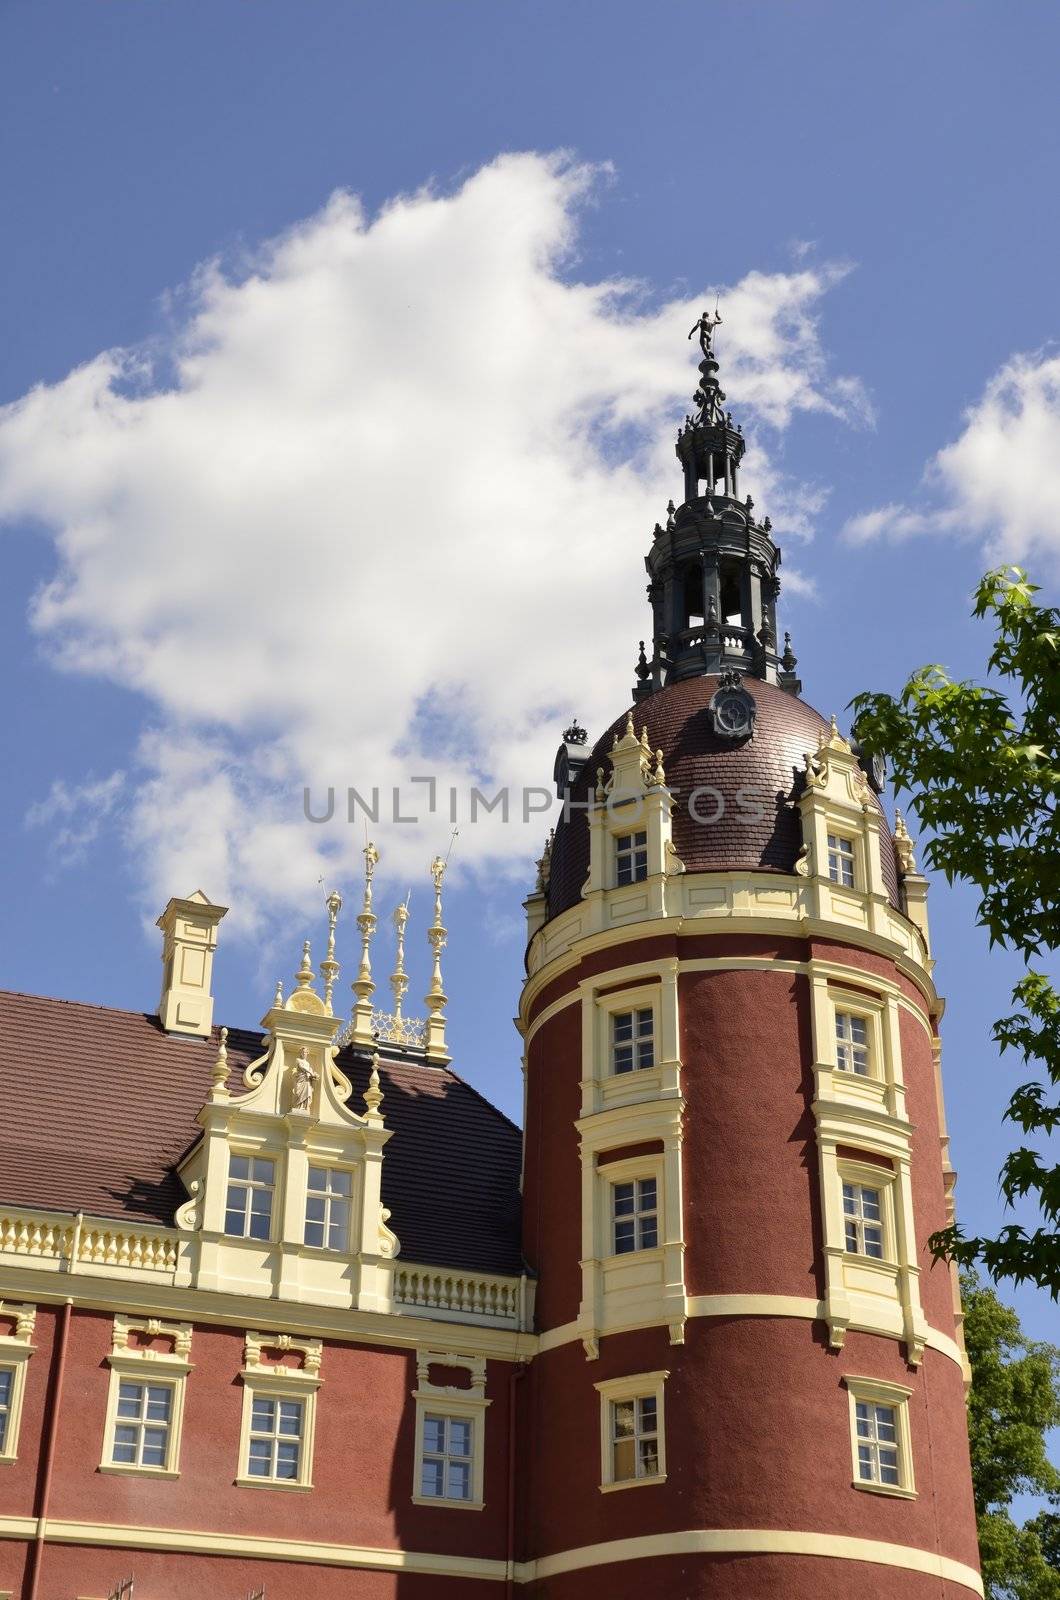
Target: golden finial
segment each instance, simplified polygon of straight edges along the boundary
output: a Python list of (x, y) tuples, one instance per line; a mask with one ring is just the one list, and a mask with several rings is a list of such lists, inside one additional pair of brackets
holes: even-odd
[(652, 783), (656, 786), (660, 787), (665, 786), (666, 778), (663, 762), (663, 752), (661, 748), (655, 751), (655, 759), (656, 765), (654, 773), (652, 777)]
[(228, 1028), (222, 1027), (220, 1031), (218, 1054), (212, 1070), (212, 1081), (211, 1098), (215, 1100), (228, 1098), (227, 1080), (228, 1074), (227, 1046)]
[(368, 1116), (373, 1119), (383, 1120), (379, 1109), (384, 1098), (380, 1085), (380, 1075), (379, 1070), (380, 1058), (377, 1050), (372, 1056), (372, 1066), (368, 1085), (363, 1097)]
[(305, 990), (311, 987), (314, 976), (310, 955), (311, 946), (310, 939), (305, 939), (303, 946), (302, 962), (296, 976), (296, 981), (299, 989)]
[(627, 714), (627, 719), (625, 732), (625, 736), (631, 738), (636, 738), (632, 709)]
[(373, 873), (380, 859), (380, 853), (373, 842), (367, 839), (363, 852), (365, 860), (365, 874), (362, 909), (356, 920), (361, 940), (361, 950), (358, 974), (352, 985), (355, 997), (352, 1037), (364, 1046), (371, 1042), (372, 998), (375, 990), (370, 961), (370, 946), (377, 924), (377, 918), (373, 911)]
[(283, 984), (282, 979), (277, 979), (273, 1004), (274, 1008), (282, 1007), (284, 1003)]
[(394, 995), (394, 1017), (396, 1022), (400, 1024), (402, 1017), (402, 1006), (409, 982), (404, 965), (404, 945), (405, 931), (409, 917), (410, 888), (405, 901), (396, 907), (392, 918), (396, 934), (397, 945), (395, 967), (389, 981)]
[(339, 964), (335, 957), (336, 931), (337, 918), (342, 906), (341, 895), (337, 889), (331, 891), (326, 897), (325, 903), (328, 915), (329, 928), (326, 956), (319, 967), (323, 981), (323, 997), (327, 1015), (332, 1015), (332, 1001), (335, 982), (340, 969)]
[(427, 938), (431, 947), (433, 961), (431, 982), (425, 1000), (428, 1011), (426, 1031), (426, 1052), (429, 1059), (450, 1059), (446, 1050), (444, 1012), (447, 1001), (441, 974), (441, 953), (447, 943), (447, 931), (442, 921), (442, 885), (448, 859), (437, 855), (430, 864), (429, 869), (434, 887), (434, 912), (432, 924), (427, 931)]

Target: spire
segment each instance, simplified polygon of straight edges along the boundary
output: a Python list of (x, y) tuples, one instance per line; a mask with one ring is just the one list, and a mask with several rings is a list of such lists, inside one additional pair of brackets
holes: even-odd
[(402, 1006), (409, 982), (404, 963), (404, 945), (405, 931), (409, 916), (410, 890), (405, 902), (399, 904), (395, 909), (393, 916), (397, 945), (395, 967), (389, 981), (394, 995), (394, 1003), (393, 1018), (399, 1026), (402, 1021)]
[(375, 986), (372, 976), (369, 951), (371, 941), (377, 925), (377, 919), (372, 908), (374, 870), (380, 859), (379, 853), (373, 842), (367, 841), (363, 851), (365, 862), (365, 876), (362, 909), (356, 920), (361, 938), (361, 952), (358, 974), (352, 985), (356, 998), (351, 1026), (344, 1035), (344, 1040), (366, 1047), (373, 1043), (372, 1002)]
[(342, 905), (341, 894), (336, 890), (332, 890), (326, 897), (325, 903), (328, 915), (329, 930), (326, 955), (320, 965), (320, 971), (324, 984), (323, 1000), (328, 1014), (333, 1014), (333, 997), (334, 985), (340, 969), (339, 964), (335, 957), (336, 929), (337, 918)]
[(444, 1012), (447, 1000), (442, 981), (440, 958), (447, 941), (447, 931), (442, 922), (442, 884), (447, 862), (437, 855), (429, 865), (434, 887), (434, 914), (432, 923), (426, 934), (432, 951), (433, 961), (432, 977), (425, 1001), (428, 1011), (426, 1026), (426, 1054), (428, 1059), (446, 1063), (450, 1058), (446, 1048)]
[(669, 502), (665, 526), (656, 523), (646, 564), (654, 623), (651, 657), (642, 645), (636, 668), (635, 701), (643, 700), (667, 684), (688, 677), (733, 671), (799, 692), (789, 640), (783, 656), (777, 654), (776, 600), (779, 589), (780, 550), (772, 539), (770, 519), (757, 520), (751, 496), (740, 498), (740, 472), (746, 446), (742, 429), (728, 409), (712, 339), (722, 321), (717, 310), (703, 313), (689, 332), (689, 340), (698, 335), (701, 357), (693, 407), (678, 430), (675, 450), (683, 472), (684, 501), (678, 508)]

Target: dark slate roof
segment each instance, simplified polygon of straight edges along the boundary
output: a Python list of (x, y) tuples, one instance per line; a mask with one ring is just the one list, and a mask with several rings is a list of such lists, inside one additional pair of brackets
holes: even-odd
[[(804, 770), (803, 753), (817, 749), (820, 733), (831, 725), (809, 705), (779, 688), (749, 677), (745, 681), (758, 706), (755, 730), (750, 740), (735, 746), (714, 736), (707, 707), (720, 679), (712, 675), (686, 679), (669, 686), (632, 707), (636, 732), (646, 724), (652, 751), (662, 748), (668, 787), (678, 792), (672, 813), (675, 849), (689, 871), (753, 870), (791, 874), (802, 842), (798, 812), (788, 804)], [(548, 904), (550, 918), (577, 903), (588, 872), (588, 828), (585, 810), (572, 805), (569, 816), (558, 823), (552, 852)], [(578, 781), (572, 787), (572, 800), (584, 802), (600, 765), (609, 771), (613, 736), (624, 732), (628, 713), (624, 710), (595, 746)], [(883, 874), (893, 905), (898, 906), (898, 883), (893, 841), (881, 806)], [(716, 822), (699, 823), (690, 814), (687, 795), (698, 786), (710, 786), (722, 796), (723, 807), (709, 794), (697, 803), (701, 815), (720, 813)], [(737, 796), (741, 789), (762, 807), (762, 820), (753, 821)]]
[[(9, 1204), (171, 1225), (175, 1209), (187, 1196), (174, 1168), (200, 1135), (194, 1119), (208, 1094), (220, 1031), (204, 1041), (164, 1034), (155, 1015), (0, 991), (0, 1077), (5, 1085), (5, 1114), (0, 1130), (0, 1200)], [(381, 1061), (384, 1117), (393, 1134), (383, 1160), (383, 1199), (409, 1262), (487, 1272), (521, 1272), (519, 1193), (521, 1135), (513, 1124), (453, 1072), (409, 1058)], [(230, 1088), (238, 1093), (242, 1071), (264, 1048), (261, 1032), (229, 1029)], [(352, 1108), (360, 1112), (369, 1069), (367, 1060), (346, 1049), (338, 1060), (354, 1085)]]

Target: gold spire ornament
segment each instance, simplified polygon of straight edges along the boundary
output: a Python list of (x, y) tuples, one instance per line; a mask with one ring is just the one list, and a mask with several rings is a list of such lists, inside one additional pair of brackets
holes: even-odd
[(433, 961), (431, 982), (425, 1000), (428, 1012), (425, 1033), (425, 1048), (428, 1061), (447, 1062), (451, 1059), (446, 1047), (445, 1030), (445, 1009), (447, 1002), (441, 975), (441, 953), (447, 943), (447, 931), (442, 921), (442, 885), (447, 863), (441, 856), (435, 856), (429, 868), (434, 887), (434, 914), (432, 923), (426, 933), (432, 952)]
[(380, 1075), (379, 1070), (380, 1058), (377, 1050), (372, 1056), (372, 1066), (368, 1086), (363, 1095), (368, 1120), (382, 1122), (382, 1115), (379, 1109), (384, 1098), (380, 1085)]
[(351, 987), (356, 995), (352, 1023), (345, 1037), (347, 1041), (368, 1048), (373, 1043), (372, 1000), (375, 990), (370, 961), (370, 946), (378, 921), (373, 909), (373, 875), (381, 856), (374, 843), (368, 839), (364, 848), (365, 874), (362, 909), (356, 920), (361, 940), (361, 950), (358, 974)]
[(320, 973), (323, 980), (323, 998), (327, 1014), (333, 1015), (333, 993), (340, 966), (335, 956), (337, 918), (342, 906), (342, 899), (338, 890), (332, 890), (327, 896), (325, 902), (328, 915), (329, 928), (326, 957), (320, 963)]
[(409, 982), (404, 963), (404, 946), (405, 932), (409, 916), (410, 889), (405, 901), (396, 907), (392, 918), (396, 935), (396, 956), (395, 967), (389, 980), (394, 997), (393, 1016), (396, 1024), (400, 1025), (403, 1019), (402, 1009)]

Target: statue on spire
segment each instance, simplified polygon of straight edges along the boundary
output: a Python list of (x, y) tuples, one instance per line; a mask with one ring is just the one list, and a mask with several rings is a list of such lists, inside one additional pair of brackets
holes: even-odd
[(714, 330), (722, 323), (717, 304), (714, 313), (703, 312), (686, 337), (690, 340), (698, 333), (701, 350), (705, 358), (713, 358), (713, 354), (711, 342)]

